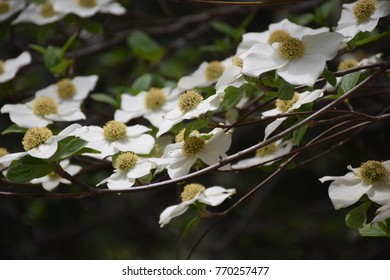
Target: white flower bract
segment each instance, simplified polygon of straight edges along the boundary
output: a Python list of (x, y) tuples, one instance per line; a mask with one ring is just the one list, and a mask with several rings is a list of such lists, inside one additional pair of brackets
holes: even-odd
[(56, 0), (54, 3), (54, 10), (60, 12), (67, 14), (72, 13), (77, 15), (80, 17), (90, 17), (94, 15), (99, 12), (104, 13), (110, 13), (116, 15), (122, 15), (126, 13), (125, 8), (118, 3), (112, 0), (96, 0), (94, 5), (88, 6), (90, 7), (80, 5), (79, 0)]
[(161, 228), (166, 225), (174, 218), (183, 214), (189, 209), (190, 205), (197, 203), (197, 202), (212, 206), (216, 206), (221, 204), (224, 200), (235, 194), (236, 190), (234, 189), (226, 189), (220, 186), (214, 186), (206, 189), (202, 192), (200, 192), (195, 196), (192, 199), (184, 201), (179, 204), (170, 206), (165, 209), (160, 215), (159, 223)]
[(24, 8), (25, 4), (25, 0), (1, 0), (0, 3), (3, 4), (8, 5), (8, 9), (6, 10), (2, 13), (0, 13), (0, 22), (2, 22), (6, 20), (12, 16), (17, 13)]
[(3, 61), (3, 68), (1, 73), (0, 71), (0, 83), (3, 83), (12, 79), (15, 77), (20, 68), (30, 63), (31, 61), (31, 57), (30, 53), (26, 52), (22, 52), (18, 57), (10, 59)]
[(53, 8), (53, 4), (55, 0), (51, 1), (47, 1), (42, 3), (43, 4), (33, 3), (29, 4), (18, 16), (12, 23), (13, 24), (23, 23), (21, 22), (27, 23), (31, 22), (37, 25), (44, 25), (52, 23), (61, 20), (65, 15), (64, 13), (54, 12)]
[(328, 190), (329, 196), (333, 204), (335, 209), (338, 209), (350, 206), (356, 202), (365, 194), (367, 195), (370, 200), (382, 205), (390, 203), (390, 181), (389, 177), (390, 167), (390, 160), (382, 162), (387, 172), (386, 177), (383, 181), (375, 182), (365, 182), (360, 174), (361, 170), (361, 167), (357, 168), (347, 167), (351, 172), (349, 172), (343, 176), (326, 176), (319, 179), (322, 183), (326, 181), (333, 181), (330, 185)]

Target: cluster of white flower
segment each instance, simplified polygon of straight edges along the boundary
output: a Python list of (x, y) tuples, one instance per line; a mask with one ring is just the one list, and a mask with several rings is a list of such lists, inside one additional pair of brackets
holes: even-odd
[[(86, 147), (90, 149), (83, 155), (112, 161), (114, 169), (113, 174), (96, 185), (107, 184), (109, 189), (119, 192), (133, 187), (138, 182), (149, 181), (151, 177), (165, 170), (171, 179), (177, 179), (188, 174), (192, 168), (216, 164), (227, 157), (226, 153), (230, 148), (233, 130), (218, 128), (207, 131), (185, 131), (185, 125), (191, 120), (220, 109), (228, 88), (233, 87), (238, 88), (249, 83), (249, 79), (268, 74), (276, 77), (293, 86), (305, 86), (302, 92), (296, 91), (289, 100), (277, 99), (272, 108), (261, 113), (262, 118), (276, 117), (265, 129), (263, 141), (268, 140), (270, 136), (289, 116), (277, 116), (298, 110), (305, 104), (311, 104), (324, 96), (325, 88), (315, 89), (316, 82), (326, 68), (327, 61), (334, 59), (347, 42), (360, 31), (373, 31), (380, 17), (390, 14), (390, 3), (386, 1), (359, 0), (355, 3), (345, 5), (336, 31), (331, 31), (327, 28), (312, 29), (295, 24), (286, 19), (270, 25), (267, 31), (259, 33), (246, 33), (237, 48), (235, 55), (220, 61), (203, 62), (193, 73), (181, 78), (175, 87), (151, 88), (134, 95), (122, 93), (120, 107), (116, 110), (113, 120), (106, 122), (103, 126), (72, 124), (56, 135), (47, 127), (57, 122), (73, 122), (87, 119), (81, 109), (82, 102), (95, 87), (98, 79), (95, 75), (61, 79), (57, 83), (37, 91), (33, 99), (21, 104), (6, 104), (1, 109), (1, 113), (8, 113), (12, 122), (27, 130), (22, 143), (25, 152), (1, 155), (0, 164), (7, 167), (13, 161), (28, 155), (38, 158), (49, 159), (57, 152), (58, 142), (68, 137), (77, 137), (87, 142)], [(22, 11), (11, 23), (30, 22), (41, 25), (60, 20), (67, 14), (73, 13), (81, 17), (88, 17), (100, 12), (118, 15), (125, 13), (124, 7), (112, 0), (50, 0), (40, 4), (29, 4), (26, 8), (23, 1), (0, 1), (0, 22)], [(372, 200), (382, 205), (390, 204), (389, 171), (389, 162), (375, 162), (369, 161), (359, 169), (354, 169), (344, 177), (324, 177), (320, 181), (335, 180), (331, 185), (329, 194), (336, 208), (345, 207), (355, 202), (365, 193)], [(218, 205), (235, 193), (234, 189), (225, 189), (218, 186), (207, 188), (199, 184), (189, 184), (183, 191), (181, 204), (168, 207), (160, 216), (160, 226), (166, 225), (172, 218), (182, 214), (192, 205), (196, 205), (201, 214), (205, 209), (198, 205)], [(272, 164), (291, 151), (293, 147), (291, 139), (280, 139), (256, 151), (256, 157), (243, 160), (231, 165), (220, 166), (220, 170), (234, 170)], [(18, 69), (31, 61), (30, 55), (26, 52), (15, 59), (0, 61), (0, 83), (14, 78)], [(31, 183), (42, 183), (45, 189), (51, 191), (60, 183), (70, 183), (50, 174), (44, 177), (35, 179)], [(176, 134), (175, 143), (168, 143), (163, 147), (157, 144), (162, 135), (167, 133)], [(139, 124), (129, 126), (125, 124), (141, 117), (149, 121), (158, 131)], [(81, 169), (66, 160), (59, 164), (73, 176)], [(389, 205), (379, 209), (379, 220), (390, 216)], [(244, 96), (238, 106), (244, 106), (250, 98)], [(206, 94), (204, 88), (213, 89), (213, 94)], [(175, 133), (181, 127), (182, 131)]]
[(15, 14), (20, 13), (12, 22), (12, 24), (25, 23), (32, 23), (38, 25), (46, 25), (60, 20), (68, 14), (74, 14), (80, 17), (90, 17), (98, 13), (108, 13), (116, 15), (122, 15), (126, 13), (125, 8), (115, 1), (111, 0), (48, 0), (37, 3), (31, 3), (26, 6), (26, 0), (2, 0), (0, 3), (0, 22), (6, 20)]

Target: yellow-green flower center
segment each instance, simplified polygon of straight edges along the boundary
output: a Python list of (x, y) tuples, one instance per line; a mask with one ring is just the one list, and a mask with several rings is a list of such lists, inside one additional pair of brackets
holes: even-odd
[(389, 170), (386, 169), (385, 165), (381, 162), (373, 160), (369, 160), (361, 165), (358, 174), (362, 181), (367, 184), (371, 184), (376, 183), (385, 182), (389, 174)]
[(338, 71), (340, 71), (350, 69), (357, 66), (358, 64), (358, 62), (354, 59), (347, 59), (339, 63), (338, 67)]
[(232, 64), (235, 66), (242, 68), (243, 67), (243, 63), (242, 59), (237, 56), (235, 56), (232, 60)]
[(35, 115), (40, 116), (44, 116), (52, 114), (56, 114), (58, 111), (58, 105), (54, 99), (50, 97), (46, 96), (40, 96), (36, 98), (35, 98), (33, 102), (32, 103), (32, 110)]
[(76, 94), (77, 90), (71, 79), (66, 78), (61, 80), (56, 84), (57, 88), (57, 95), (63, 99), (69, 99), (73, 97)]
[(203, 138), (196, 136), (189, 136), (187, 139), (186, 138), (182, 147), (182, 151), (185, 156), (189, 157), (194, 156), (201, 152), (203, 149), (206, 143), (206, 142)]
[(355, 4), (352, 9), (353, 14), (358, 22), (360, 23), (369, 20), (372, 15), (373, 15), (377, 8), (377, 4), (375, 0), (358, 0)]
[(263, 147), (256, 150), (256, 156), (259, 157), (263, 157), (272, 154), (277, 151), (277, 147), (275, 143), (276, 142), (273, 142)]
[(209, 81), (218, 79), (222, 74), (223, 73), (225, 68), (221, 62), (217, 61), (211, 61), (213, 62), (209, 62), (205, 70), (205, 79)]
[(0, 75), (4, 73), (5, 71), (5, 65), (3, 60), (0, 60)]
[(180, 110), (184, 113), (186, 113), (196, 108), (197, 106), (203, 99), (202, 95), (196, 91), (190, 90), (181, 94), (181, 95), (178, 101), (178, 106)]
[(278, 99), (275, 101), (275, 105), (278, 110), (283, 113), (284, 113), (290, 110), (295, 103), (299, 100), (299, 95), (296, 91), (293, 96), (290, 100), (284, 100)]
[(97, 4), (96, 0), (78, 0), (77, 3), (78, 1), (78, 5), (86, 8), (91, 8), (97, 6)]
[(112, 120), (106, 123), (103, 127), (103, 135), (107, 141), (115, 141), (124, 139), (127, 135), (127, 126), (123, 123), (118, 121)]
[(49, 138), (53, 136), (53, 134), (51, 130), (45, 127), (34, 127), (27, 130), (22, 140), (22, 144), (25, 151), (28, 151), (46, 142)]
[(138, 156), (135, 153), (131, 152), (124, 152), (117, 157), (114, 163), (114, 167), (122, 173), (126, 173), (136, 165), (138, 160)]
[[(186, 129), (187, 128), (185, 128), (181, 129), (176, 135), (175, 138), (175, 142), (178, 143), (184, 141), (184, 137)], [(190, 136), (199, 136), (200, 134), (201, 133), (197, 130), (193, 130), (189, 135)]]
[(5, 2), (0, 2), (0, 14), (4, 14), (6, 13), (10, 10), (10, 6), (9, 3)]
[(147, 109), (153, 110), (157, 110), (161, 108), (165, 103), (166, 102), (166, 98), (165, 94), (163, 90), (158, 88), (151, 88), (146, 94), (144, 98), (144, 104)]
[(45, 18), (53, 17), (56, 14), (53, 8), (53, 4), (50, 2), (48, 1), (43, 4), (42, 5), (40, 9), (40, 15)]
[(300, 58), (304, 55), (305, 49), (305, 45), (301, 40), (297, 38), (289, 37), (282, 41), (279, 48), (279, 53), (283, 58), (288, 60), (292, 60)]
[(47, 176), (48, 176), (50, 180), (55, 180), (60, 178), (60, 176), (56, 173), (53, 171), (54, 172), (50, 172)]
[(281, 43), (287, 39), (292, 38), (292, 37), (290, 33), (286, 31), (281, 29), (282, 30), (276, 30), (272, 32), (269, 36), (268, 40), (268, 44), (271, 45), (276, 42), (277, 42)]
[(205, 191), (205, 187), (203, 185), (196, 183), (190, 183), (192, 184), (187, 184), (184, 188), (182, 193), (181, 194), (181, 198), (182, 202), (191, 200), (192, 199), (197, 195)]
[(8, 151), (6, 148), (0, 147), (0, 157), (2, 157), (10, 153)]

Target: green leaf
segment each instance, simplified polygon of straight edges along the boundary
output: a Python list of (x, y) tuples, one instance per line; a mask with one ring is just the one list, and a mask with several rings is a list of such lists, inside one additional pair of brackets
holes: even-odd
[(46, 50), (46, 49), (38, 45), (34, 44), (30, 44), (29, 47), (34, 50), (43, 55), (45, 54)]
[(233, 107), (238, 104), (242, 97), (244, 96), (245, 92), (245, 91), (239, 88), (233, 87), (234, 86), (230, 86), (225, 89), (225, 95), (223, 100), (221, 104), (224, 109), (228, 109)]
[(48, 46), (44, 54), (43, 58), (45, 67), (48, 69), (50, 69), (60, 62), (59, 56), (58, 56), (61, 50), (52, 46)]
[(360, 72), (354, 72), (343, 77), (340, 87), (341, 91), (342, 89), (342, 94), (343, 94), (349, 91), (354, 88), (357, 84), (359, 80), (360, 74)]
[(325, 79), (331, 86), (335, 87), (337, 83), (337, 79), (335, 75), (330, 71), (328, 69), (324, 69), (323, 75)]
[(383, 227), (384, 225), (388, 230), (389, 226), (388, 223), (380, 222), (382, 223), (377, 223), (367, 224), (363, 227), (359, 229), (359, 234), (363, 236), (374, 237), (390, 237), (390, 235), (387, 230), (384, 230)]
[(87, 145), (88, 142), (82, 139), (72, 136), (71, 137), (67, 137), (62, 140), (58, 142), (58, 147), (56, 153), (49, 159), (52, 161), (60, 161), (60, 160), (68, 158), (75, 155), (76, 154)]
[(217, 21), (213, 21), (212, 23), (212, 27), (216, 30), (227, 35), (236, 41), (236, 40), (240, 39), (242, 34), (244, 31), (245, 30), (241, 27), (237, 28), (234, 28), (227, 24), (223, 22)]
[(63, 58), (63, 57), (66, 52), (70, 47), (73, 43), (77, 37), (77, 33), (74, 33), (65, 43), (61, 49), (58, 55), (59, 58)]
[(137, 78), (133, 83), (131, 87), (132, 87), (132, 92), (137, 93), (141, 91), (144, 91), (149, 89), (151, 85), (152, 81), (152, 75), (147, 73)]
[(293, 138), (292, 140), (294, 145), (298, 146), (303, 138), (307, 130), (308, 126), (308, 124), (306, 124), (293, 132)]
[(108, 104), (114, 106), (116, 108), (118, 107), (118, 103), (114, 98), (107, 94), (103, 93), (95, 93), (90, 95), (91, 99), (95, 100), (96, 101)]
[(184, 229), (181, 235), (181, 239), (183, 239), (191, 230), (192, 229), (200, 223), (201, 219), (200, 215), (197, 215), (186, 224)]
[(278, 98), (282, 100), (288, 100), (292, 99), (295, 90), (295, 86), (283, 80), (280, 86), (277, 95), (278, 93)]
[(32, 157), (29, 155), (27, 155), (22, 158), (18, 160), (14, 160), (10, 165), (6, 174), (7, 178), (14, 182), (21, 183), (29, 182), (33, 179), (42, 177), (48, 174), (53, 171), (52, 166), (46, 161), (42, 159)]
[(368, 209), (372, 203), (371, 201), (368, 201), (364, 203), (353, 209), (348, 212), (346, 216), (345, 221), (348, 227), (357, 229), (362, 228), (364, 227), (367, 221), (367, 216), (366, 214)]
[(145, 33), (141, 31), (135, 31), (127, 38), (127, 42), (133, 51), (134, 55), (142, 59), (144, 59), (152, 63), (156, 63), (161, 59), (165, 52), (165, 51), (157, 42), (152, 39)]
[(25, 128), (19, 127), (18, 125), (14, 124), (13, 124), (10, 126), (1, 133), (3, 135), (11, 133), (24, 133), (28, 130)]

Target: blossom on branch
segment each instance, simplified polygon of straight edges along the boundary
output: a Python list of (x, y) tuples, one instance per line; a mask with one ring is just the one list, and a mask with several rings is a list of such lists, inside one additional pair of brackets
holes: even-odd
[(300, 37), (287, 36), (280, 41), (275, 42), (271, 46), (267, 43), (260, 43), (256, 44), (247, 51), (239, 55), (243, 62), (243, 68), (242, 72), (246, 75), (253, 77), (257, 77), (262, 74), (272, 70), (276, 70), (277, 74), (292, 85), (303, 85), (312, 86), (323, 72), (327, 61), (334, 58), (343, 45), (344, 36), (338, 33), (332, 32), (323, 32), (314, 35), (307, 34)]
[(31, 61), (31, 55), (27, 52), (22, 52), (18, 57), (11, 59), (5, 60), (1, 60), (0, 58), (0, 83), (3, 83), (12, 79), (15, 77), (20, 68), (30, 63)]
[(203, 185), (195, 183), (185, 185), (181, 197), (182, 202), (179, 204), (170, 206), (165, 209), (160, 215), (159, 223), (161, 228), (166, 225), (174, 218), (183, 214), (188, 210), (191, 205), (196, 205), (201, 207), (199, 209), (202, 213), (202, 205), (206, 205), (215, 206), (220, 205), (223, 201), (231, 196), (236, 193), (236, 189), (226, 189), (220, 186), (216, 186), (210, 187), (206, 189)]
[(154, 137), (145, 133), (152, 129), (142, 125), (127, 126), (122, 122), (111, 120), (106, 123), (103, 127), (93, 126), (84, 127), (75, 133), (75, 135), (88, 142), (87, 147), (100, 151), (100, 154), (91, 154), (91, 156), (102, 159), (112, 155), (121, 151), (130, 151), (139, 154), (146, 154), (150, 153), (154, 146), (155, 142)]
[(44, 25), (58, 21), (62, 19), (65, 15), (65, 13), (59, 12), (54, 10), (53, 4), (55, 0), (50, 1), (48, 0), (41, 3), (32, 3), (27, 6), (18, 16), (12, 23), (13, 25), (24, 22), (29, 23), (29, 22), (33, 23), (37, 25)]
[[(54, 172), (52, 172), (47, 175), (40, 178), (36, 178), (29, 181), (33, 184), (42, 184), (42, 186), (45, 190), (50, 191), (51, 191), (58, 187), (59, 184), (70, 184), (72, 183), (68, 180), (61, 177), (57, 174)], [(76, 175), (81, 169), (81, 166), (77, 165), (70, 164), (70, 160), (64, 160), (60, 162), (59, 163), (59, 164), (63, 170), (72, 176)]]
[[(285, 100), (277, 99), (275, 103), (275, 108), (261, 113), (264, 117), (268, 117), (275, 116), (280, 114), (293, 112), (294, 110), (299, 109), (302, 105), (306, 104), (311, 103), (319, 98), (323, 96), (323, 90), (316, 90), (312, 91), (307, 91), (300, 93), (295, 92), (293, 96), (290, 100)], [(268, 138), (268, 136), (280, 126), (287, 117), (282, 117), (276, 119), (266, 126), (264, 140)]]
[(346, 167), (352, 171), (343, 176), (326, 176), (319, 179), (322, 183), (330, 180), (334, 181), (330, 184), (328, 192), (335, 209), (343, 208), (351, 205), (358, 201), (365, 193), (370, 200), (382, 205), (390, 203), (390, 160), (382, 162), (373, 160), (370, 160), (362, 164), (359, 168)]
[(343, 34), (348, 40), (353, 38), (359, 31), (365, 32), (369, 32), (374, 30), (378, 23), (379, 19), (386, 16), (390, 14), (390, 1), (363, 0), (359, 0), (349, 4), (343, 4), (343, 7), (340, 19), (336, 28), (336, 32)]
[(181, 91), (176, 88), (167, 87), (163, 88), (152, 88), (148, 91), (142, 91), (134, 96), (127, 94), (121, 94), (121, 109), (116, 110), (114, 119), (125, 123), (132, 119), (142, 116), (150, 122), (154, 127), (159, 127), (163, 121), (163, 117), (167, 113), (175, 108)]
[(155, 159), (156, 164), (165, 163), (168, 174), (171, 178), (178, 178), (187, 174), (188, 174), (190, 169), (196, 162), (199, 159), (208, 165), (212, 165), (217, 163), (226, 156), (226, 151), (230, 148), (231, 142), (231, 133), (226, 133), (222, 128), (216, 128), (208, 134), (190, 134), (185, 140), (173, 144), (167, 145), (161, 159)]
[(6, 20), (24, 8), (25, 4), (25, 0), (0, 0), (0, 22), (2, 22)]
[(98, 13), (108, 13), (116, 15), (122, 15), (126, 13), (126, 9), (117, 2), (112, 0), (56, 0), (54, 3), (54, 11), (63, 13), (67, 14), (72, 13), (77, 15), (81, 17), (90, 17)]

